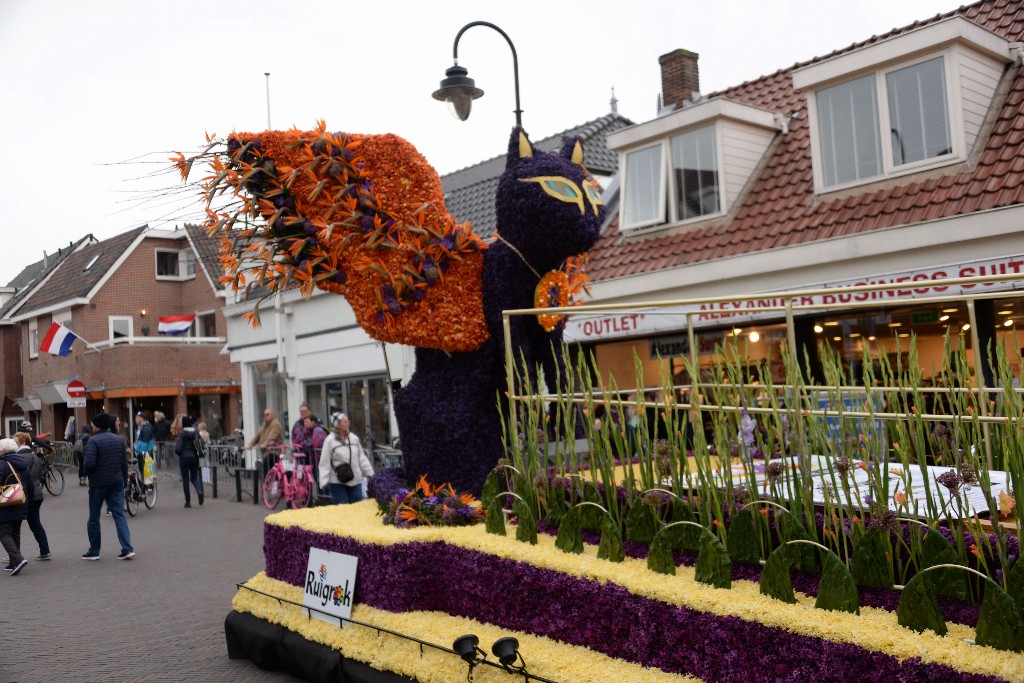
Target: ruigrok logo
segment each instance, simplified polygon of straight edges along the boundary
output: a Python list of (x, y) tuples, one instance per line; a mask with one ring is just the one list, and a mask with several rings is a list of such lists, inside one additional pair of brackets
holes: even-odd
[(345, 620), (350, 618), (353, 604), (358, 558), (317, 548), (311, 548), (307, 564), (307, 570), (304, 585), (303, 607), (309, 608), (303, 611), (308, 615), (338, 626), (344, 626)]

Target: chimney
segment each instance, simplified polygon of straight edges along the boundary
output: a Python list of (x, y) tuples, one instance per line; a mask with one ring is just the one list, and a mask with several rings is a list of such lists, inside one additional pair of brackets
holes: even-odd
[(675, 109), (685, 100), (693, 100), (694, 94), (699, 92), (699, 78), (698, 65), (699, 55), (684, 49), (678, 49), (659, 57), (662, 75), (662, 107)]

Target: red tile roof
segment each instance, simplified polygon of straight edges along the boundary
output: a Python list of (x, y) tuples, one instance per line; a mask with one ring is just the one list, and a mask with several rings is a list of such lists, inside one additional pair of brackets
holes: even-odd
[(800, 112), (790, 124), (789, 133), (768, 150), (770, 155), (728, 218), (684, 232), (624, 240), (615, 218), (591, 251), (588, 269), (592, 280), (601, 281), (793, 245), (1024, 203), (1024, 68), (1011, 64), (1015, 72), (1005, 101), (977, 163), (951, 165), (946, 176), (908, 179), (904, 184), (892, 186), (896, 179), (866, 186), (863, 192), (828, 198), (815, 198), (806, 96), (792, 87), (792, 71), (826, 58), (857, 49), (952, 16), (962, 16), (1014, 42), (1024, 40), (1024, 3), (1020, 0), (986, 0), (882, 35), (712, 95), (783, 113)]

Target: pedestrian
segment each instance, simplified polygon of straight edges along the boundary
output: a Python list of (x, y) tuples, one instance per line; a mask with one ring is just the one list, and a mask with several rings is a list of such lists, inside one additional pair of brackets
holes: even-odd
[(15, 473), (20, 480), (26, 496), (26, 502), (19, 504), (0, 507), (0, 543), (8, 555), (8, 562), (4, 569), (12, 575), (17, 575), (28, 563), (22, 554), (20, 548), (20, 538), (21, 524), (27, 517), (29, 507), (34, 498), (34, 485), (31, 475), (28, 462), (15, 452), (19, 446), (12, 438), (0, 439), (0, 483), (13, 483)]
[(109, 414), (99, 413), (91, 419), (94, 431), (85, 448), (85, 470), (89, 483), (89, 515), (87, 525), (90, 546), (87, 552), (81, 556), (83, 560), (99, 560), (101, 547), (100, 512), (105, 503), (114, 520), (116, 530), (121, 549), (118, 559), (126, 560), (135, 556), (125, 512), (124, 489), (128, 472), (127, 449), (124, 440), (110, 431), (117, 423)]
[(145, 412), (139, 411), (134, 418), (136, 427), (134, 438), (134, 448), (141, 476), (144, 472), (145, 457), (153, 457), (155, 446), (155, 432), (153, 427), (146, 419)]
[(179, 459), (179, 465), (185, 497), (184, 508), (191, 508), (191, 492), (189, 486), (190, 481), (197, 491), (199, 506), (203, 505), (204, 497), (202, 482), (199, 476), (199, 457), (196, 445), (196, 439), (202, 438), (193, 426), (194, 422), (191, 416), (185, 415), (182, 420), (182, 429), (177, 438), (175, 445), (175, 452)]
[[(300, 403), (299, 410), (300, 417), (294, 424), (291, 430), (291, 440), (293, 444), (297, 443), (301, 443), (301, 437), (305, 428), (304, 423), (305, 418), (313, 414), (308, 403)], [(315, 415), (313, 420), (316, 420)]]
[(303, 427), (299, 434), (299, 440), (293, 443), (306, 457), (306, 463), (312, 466), (314, 470), (318, 467), (319, 459), (323, 444), (328, 435), (316, 416), (311, 413), (305, 416), (302, 420)]
[(45, 463), (42, 457), (35, 453), (31, 448), (32, 438), (28, 433), (18, 432), (12, 437), (18, 445), (16, 453), (28, 461), (30, 473), (33, 481), (33, 499), (28, 508), (27, 519), (28, 525), (34, 536), (39, 548), (39, 555), (34, 559), (38, 561), (46, 561), (51, 559), (50, 550), (46, 533), (41, 521), (41, 509), (44, 499), (44, 471)]
[(83, 467), (84, 465), (84, 447), (91, 433), (91, 423), (85, 423), (74, 442), (73, 449), (73, 453), (78, 470), (79, 486), (87, 486), (86, 478)]
[(64, 441), (70, 443), (74, 443), (78, 431), (77, 428), (77, 421), (75, 415), (73, 414), (69, 416), (66, 425), (64, 435)]
[(273, 452), (273, 446), (279, 447), (283, 444), (284, 436), (281, 424), (272, 408), (266, 408), (263, 415), (264, 421), (255, 436), (248, 442), (247, 447), (251, 449), (255, 447), (259, 449), (264, 465), (264, 473), (278, 462), (278, 453)]
[[(374, 472), (370, 461), (357, 436), (349, 432), (350, 424), (349, 418), (343, 413), (334, 415), (334, 429), (323, 443), (318, 470), (320, 487), (329, 491), (333, 504), (355, 503), (363, 499), (362, 483), (364, 477), (373, 476)], [(339, 475), (345, 464), (350, 466), (351, 476), (342, 481)]]
[(196, 426), (196, 430), (199, 436), (203, 441), (204, 445), (209, 445), (211, 442), (211, 436), (207, 428), (207, 424), (204, 422), (199, 422)]
[(153, 416), (153, 427), (154, 431), (156, 466), (161, 468), (174, 439), (171, 433), (171, 423), (162, 411), (154, 411)]

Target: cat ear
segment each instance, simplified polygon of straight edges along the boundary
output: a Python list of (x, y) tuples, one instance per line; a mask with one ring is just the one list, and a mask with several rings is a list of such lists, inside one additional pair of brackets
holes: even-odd
[(522, 128), (517, 126), (513, 130), (510, 138), (508, 150), (507, 165), (509, 168), (521, 159), (532, 158), (534, 154), (532, 146), (525, 132)]
[(576, 138), (573, 138), (566, 141), (563, 145), (561, 152), (561, 156), (576, 164), (581, 165), (583, 164), (583, 148), (580, 140)]

